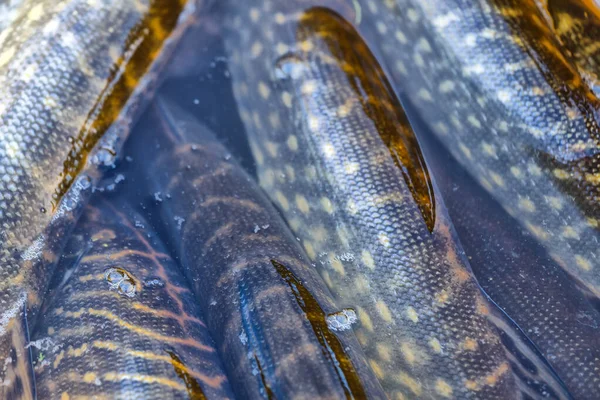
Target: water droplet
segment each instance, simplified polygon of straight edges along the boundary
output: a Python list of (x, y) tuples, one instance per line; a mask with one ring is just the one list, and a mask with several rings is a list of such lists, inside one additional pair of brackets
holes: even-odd
[(40, 212), (45, 214), (47, 212), (46, 208), (42, 207), (40, 207)]
[(100, 148), (92, 158), (92, 163), (103, 166), (112, 166), (115, 162), (116, 154), (114, 150), (106, 148)]
[(293, 53), (286, 53), (278, 59), (275, 63), (275, 67), (274, 72), (275, 76), (278, 80), (282, 80), (293, 79), (299, 78), (303, 71), (304, 67), (304, 60), (299, 56)]
[(111, 290), (114, 289), (120, 293), (128, 297), (134, 297), (136, 293), (136, 285), (135, 280), (131, 274), (122, 268), (113, 267), (106, 270), (104, 274), (105, 278), (109, 284)]
[(155, 192), (154, 195), (154, 200), (157, 202), (161, 202), (163, 201), (162, 197), (162, 193), (160, 192)]
[(86, 190), (90, 188), (91, 186), (91, 180), (89, 176), (85, 175), (81, 175), (78, 180), (78, 185), (82, 190)]
[(150, 288), (161, 288), (165, 286), (165, 282), (160, 278), (156, 277), (150, 277), (145, 280), (144, 281), (144, 286)]
[(340, 331), (349, 330), (353, 324), (357, 321), (357, 315), (353, 309), (348, 308), (336, 313), (330, 314), (327, 317), (327, 324), (330, 329), (334, 331)]

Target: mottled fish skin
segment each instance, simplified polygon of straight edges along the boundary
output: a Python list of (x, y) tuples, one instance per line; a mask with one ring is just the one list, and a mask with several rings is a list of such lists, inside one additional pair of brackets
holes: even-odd
[(0, 34), (0, 182), (0, 357), (5, 368), (0, 369), (0, 397), (32, 397), (32, 383), (28, 366), (27, 331), (41, 302), (51, 271), (66, 237), (103, 165), (111, 164), (141, 101), (142, 94), (151, 89), (162, 60), (196, 7), (195, 1), (137, 0), (63, 0), (23, 0), (9, 24)]
[(97, 198), (86, 209), (75, 229), (62, 259), (53, 278), (57, 285), (50, 292), (43, 305), (39, 322), (30, 344), (33, 350), (38, 398), (155, 399), (181, 398), (198, 399), (221, 399), (234, 398), (213, 341), (201, 316), (195, 297), (177, 264), (166, 251), (165, 247), (150, 228), (148, 222), (122, 200), (111, 198)]
[[(385, 398), (377, 379), (369, 367), (350, 326), (357, 319), (355, 310), (342, 310), (335, 306), (323, 282), (272, 205), (258, 187), (210, 132), (173, 104), (156, 99), (158, 121), (140, 130), (151, 131), (159, 142), (162, 153), (148, 170), (154, 188), (169, 198), (161, 203), (163, 219), (168, 222), (167, 229), (176, 240), (174, 246), (188, 279), (192, 282), (209, 328), (216, 342), (236, 395), (241, 398), (306, 398)], [(147, 153), (135, 157), (149, 157)]]
[(597, 95), (600, 80), (600, 46), (598, 46), (598, 39), (600, 32), (600, 10), (598, 4), (591, 0), (537, 0), (543, 12), (545, 12), (556, 34), (567, 51), (567, 55), (578, 67), (583, 77), (591, 86)]
[[(443, 144), (433, 137), (431, 132), (426, 133), (417, 126), (420, 140), (433, 175), (437, 180), (452, 220), (474, 273), (483, 289), (506, 314), (517, 323), (534, 347), (540, 351), (564, 380), (573, 381), (578, 370), (583, 367), (582, 360), (600, 356), (600, 338), (597, 331), (600, 326), (600, 315), (596, 307), (569, 276), (547, 253), (534, 237), (520, 227), (519, 222), (513, 219), (448, 153)], [(560, 382), (540, 375), (540, 363), (536, 363), (535, 374), (548, 388), (541, 386), (537, 392), (547, 391), (563, 398), (569, 396), (561, 395)], [(494, 323), (504, 332), (506, 324), (497, 324), (494, 318)], [(531, 382), (536, 376), (525, 379)], [(583, 380), (579, 384), (588, 384)]]
[[(600, 259), (598, 221), (581, 209), (586, 195), (583, 190), (567, 191), (562, 183), (575, 171), (568, 169), (568, 164), (595, 158), (598, 151), (595, 97), (564, 53), (563, 48), (533, 2), (451, 0), (420, 2), (408, 0), (382, 1), (362, 1), (364, 30), (369, 30), (380, 46), (382, 57), (394, 76), (394, 84), (416, 107), (421, 117), (464, 168), (543, 248), (568, 274), (596, 296), (600, 293)], [(571, 358), (570, 349), (556, 353), (547, 347), (544, 355), (561, 376), (575, 398), (594, 398), (600, 389), (595, 371), (600, 367), (600, 358), (592, 354), (581, 359)], [(543, 324), (539, 327), (547, 329), (542, 335), (553, 335), (553, 329)], [(526, 314), (512, 314), (519, 325)], [(395, 42), (380, 40), (394, 36)], [(541, 264), (529, 268), (544, 268)]]
[[(485, 318), (489, 309), (471, 275), (441, 201), (421, 157), (419, 146), (384, 73), (360, 36), (340, 15), (323, 8), (302, 9), (310, 2), (260, 1), (241, 8), (232, 3), (224, 10), (228, 31), (225, 37), (234, 89), (256, 162), (260, 183), (278, 206), (341, 305), (358, 309), (359, 322), (354, 329), (389, 398), (515, 398), (517, 390), (503, 347), (496, 332)], [(352, 20), (356, 18), (343, 7), (337, 7)]]

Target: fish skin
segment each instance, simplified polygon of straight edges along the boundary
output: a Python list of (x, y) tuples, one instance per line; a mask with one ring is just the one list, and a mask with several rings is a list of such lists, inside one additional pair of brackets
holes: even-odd
[[(597, 220), (588, 214), (597, 211), (585, 206), (587, 193), (581, 189), (566, 190), (564, 183), (578, 172), (569, 165), (597, 158), (599, 148), (597, 142), (596, 99), (533, 2), (518, 2), (496, 0), (474, 1), (465, 0), (420, 2), (408, 0), (397, 0), (390, 2), (365, 2), (365, 24), (375, 20), (379, 27), (371, 25), (374, 40), (379, 40), (382, 58), (394, 77), (394, 84), (416, 108), (420, 117), (478, 184), (513, 217), (568, 274), (569, 279), (584, 287), (591, 297), (598, 297), (600, 281)], [(543, 354), (575, 398), (594, 398), (599, 390), (593, 371), (600, 367), (600, 358), (595, 355), (578, 359), (570, 356), (579, 352), (578, 346), (560, 349), (558, 354), (546, 346), (556, 342), (544, 343)], [(542, 333), (533, 341), (554, 333), (547, 324), (537, 324)], [(524, 321), (526, 314), (511, 314), (519, 325), (529, 325), (534, 321)], [(380, 35), (384, 32), (397, 38), (396, 42), (383, 42)]]
[[(232, 399), (233, 395), (212, 339), (203, 320), (194, 296), (178, 265), (171, 257), (146, 220), (122, 199), (96, 197), (78, 221), (53, 279), (54, 283), (45, 299), (31, 344), (36, 365), (36, 385), (39, 398), (79, 397), (118, 399), (144, 398), (149, 399), (182, 398), (198, 399)], [(126, 276), (123, 282), (110, 278)]]
[(589, 0), (538, 0), (538, 4), (546, 15), (552, 26), (556, 35), (564, 46), (570, 59), (575, 63), (584, 78), (596, 93), (600, 75), (600, 49), (597, 45), (597, 39), (600, 32), (600, 11), (597, 4)]
[(47, 0), (23, 0), (0, 36), (0, 227), (0, 358), (5, 366), (0, 372), (0, 397), (34, 397), (29, 352), (25, 347), (29, 328), (34, 319), (53, 268), (64, 242), (104, 165), (111, 163), (141, 103), (142, 95), (151, 90), (160, 69), (161, 62), (192, 15), (197, 3), (169, 2), (170, 12), (161, 14), (162, 1), (67, 0), (58, 2)]
[[(347, 21), (357, 21), (357, 13), (336, 4), (331, 6), (337, 13), (303, 2), (264, 1), (252, 3), (243, 9), (230, 2), (223, 11), (226, 25), (225, 42), (230, 58), (230, 71), (236, 97), (256, 162), (260, 183), (282, 213), (341, 305), (359, 309), (359, 323), (353, 328), (389, 398), (516, 398), (518, 390), (498, 334), (485, 318), (489, 310), (472, 276), (435, 185), (429, 196), (435, 198), (435, 218), (433, 230), (429, 229), (420, 203), (425, 200), (411, 191), (403, 169), (416, 168), (414, 159), (396, 164), (394, 148), (384, 138), (395, 131), (399, 137), (409, 137), (411, 133), (400, 105), (388, 86), (385, 75), (364, 42)], [(405, 147), (418, 146), (417, 141), (405, 141)]]
[(162, 153), (155, 158), (147, 153), (134, 155), (134, 158), (146, 157), (152, 160), (149, 170), (150, 185), (169, 199), (160, 203), (162, 217), (171, 236), (176, 239), (173, 246), (188, 279), (193, 285), (208, 326), (215, 340), (236, 396), (243, 398), (385, 398), (378, 381), (366, 362), (359, 345), (351, 330), (334, 331), (326, 323), (326, 317), (342, 311), (333, 302), (326, 287), (273, 207), (258, 187), (210, 132), (174, 104), (157, 98), (156, 103), (155, 121), (138, 129), (151, 132)]

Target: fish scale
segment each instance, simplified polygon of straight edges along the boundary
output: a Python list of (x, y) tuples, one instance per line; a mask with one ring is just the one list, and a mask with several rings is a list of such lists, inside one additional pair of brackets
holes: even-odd
[[(389, 396), (434, 398), (455, 397), (492, 398), (513, 398), (517, 392), (511, 371), (498, 336), (485, 317), (489, 311), (471, 274), (411, 130), (376, 60), (351, 25), (333, 11), (318, 7), (310, 10), (311, 2), (264, 1), (241, 10), (229, 4), (224, 10), (227, 29), (225, 41), (230, 57), (230, 69), (235, 93), (256, 163), (260, 183), (283, 214), (341, 305), (358, 309), (359, 323), (354, 329), (378, 378)], [(333, 2), (331, 7), (354, 20), (352, 9)]]
[[(3, 395), (32, 397), (28, 351), (26, 347), (28, 324), (32, 323), (61, 248), (103, 166), (111, 164), (141, 101), (142, 94), (150, 90), (162, 63), (153, 61), (159, 57), (159, 50), (172, 48), (173, 41), (166, 40), (172, 32), (175, 39), (191, 16), (196, 3), (172, 2), (166, 4), (160, 1), (47, 1), (26, 0), (7, 4), (12, 16), (0, 35), (0, 271), (0, 354), (6, 368), (0, 374)], [(107, 134), (103, 135), (115, 120), (119, 123)]]
[(151, 230), (147, 221), (122, 199), (97, 197), (86, 209), (70, 238), (41, 311), (41, 317), (33, 334), (30, 347), (34, 349), (37, 394), (39, 398), (76, 398), (81, 395), (99, 398), (127, 399), (131, 398), (160, 399), (168, 398), (215, 399), (233, 398), (230, 386), (193, 294), (178, 265), (166, 252), (165, 247)]
[[(398, 0), (391, 2), (365, 1), (365, 22), (378, 21), (370, 30), (375, 38), (381, 38), (382, 32), (398, 39), (394, 42), (379, 40), (382, 58), (394, 75), (394, 84), (416, 108), (420, 116), (463, 167), (531, 236), (576, 283), (586, 288), (593, 297), (598, 296), (598, 239), (597, 220), (586, 215), (589, 210), (582, 210), (586, 194), (583, 190), (565, 190), (563, 182), (576, 173), (566, 166), (597, 156), (595, 99), (584, 82), (532, 2), (490, 1), (435, 1), (426, 3)], [(551, 350), (561, 339), (557, 334), (571, 336), (571, 332), (560, 333), (541, 321), (534, 325), (518, 313), (510, 315), (520, 324), (548, 336), (542, 352), (576, 398), (593, 398), (599, 389), (593, 372), (599, 367), (600, 360), (594, 347), (587, 356), (579, 357), (581, 343), (564, 341), (560, 353)], [(512, 301), (504, 297), (497, 302)], [(544, 268), (534, 264), (531, 268)]]

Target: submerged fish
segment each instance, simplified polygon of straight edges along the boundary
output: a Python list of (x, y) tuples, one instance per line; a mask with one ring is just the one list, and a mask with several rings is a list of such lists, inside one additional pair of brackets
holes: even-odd
[[(303, 9), (312, 2), (256, 1), (242, 8), (232, 2), (225, 4), (226, 32), (225, 37), (234, 89), (256, 162), (260, 183), (283, 214), (341, 305), (358, 309), (359, 320), (354, 329), (374, 370), (390, 398), (443, 398), (448, 397), (515, 398), (518, 390), (503, 346), (496, 331), (486, 319), (489, 309), (470, 271), (411, 127), (380, 66), (363, 40), (349, 22), (331, 10), (320, 8)], [(336, 9), (353, 20), (358, 17), (342, 5)]]
[(161, 58), (190, 18), (195, 7), (195, 1), (137, 0), (70, 0), (58, 2), (49, 0), (24, 0), (2, 4), (14, 13), (0, 35), (0, 358), (3, 366), (0, 370), (0, 396), (14, 398), (20, 395), (31, 398), (33, 386), (29, 362), (29, 350), (25, 348), (28, 328), (39, 307), (57, 256), (102, 166), (112, 164), (118, 146), (136, 113), (141, 95), (151, 88), (161, 63), (153, 61)]
[[(593, 297), (600, 295), (600, 256), (597, 205), (586, 186), (567, 185), (578, 175), (592, 187), (596, 186), (594, 165), (600, 151), (598, 144), (597, 100), (533, 1), (485, 0), (460, 0), (428, 1), (397, 0), (363, 2), (363, 23), (381, 50), (380, 54), (394, 75), (394, 85), (416, 108), (421, 117), (464, 168), (530, 235), (552, 259), (568, 273), (568, 278), (558, 272), (552, 272), (553, 284), (543, 289), (545, 297), (552, 285), (560, 291), (574, 288), (573, 282), (562, 286), (561, 279), (573, 280)], [(563, 322), (562, 313), (578, 303), (588, 310), (585, 299), (580, 298), (566, 308), (549, 311), (547, 318), (555, 320), (557, 325), (547, 323), (545, 319), (529, 318), (529, 310), (513, 308), (512, 318), (522, 326), (576, 398), (595, 398), (600, 388), (596, 372), (600, 366), (599, 349), (567, 328), (576, 321)], [(545, 276), (545, 266), (542, 262), (527, 266), (533, 276)], [(498, 303), (513, 302), (500, 287), (508, 282), (499, 281)], [(589, 174), (581, 174), (580, 162), (590, 167)], [(521, 293), (527, 296), (526, 282), (521, 281)], [(484, 274), (478, 278), (484, 280), (491, 277)], [(396, 41), (381, 40), (392, 36)]]
[[(356, 321), (356, 309), (340, 309), (335, 306), (324, 284), (275, 210), (258, 187), (210, 132), (174, 105), (158, 99), (156, 105), (158, 121), (139, 129), (152, 132), (162, 152), (149, 166), (149, 184), (166, 198), (160, 205), (162, 215), (187, 278), (192, 284), (233, 386), (234, 392), (241, 398), (385, 398), (378, 382), (366, 361), (351, 328)], [(146, 146), (135, 147), (141, 152), (135, 158), (149, 157)]]
[(176, 263), (165, 251), (165, 247), (151, 230), (146, 220), (120, 199), (99, 197), (87, 208), (70, 238), (54, 279), (55, 283), (44, 302), (38, 323), (30, 345), (33, 349), (37, 394), (39, 398), (77, 398), (83, 396), (105, 399), (164, 399), (168, 398), (213, 399), (234, 398), (212, 340), (202, 319), (194, 295)]

